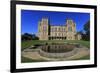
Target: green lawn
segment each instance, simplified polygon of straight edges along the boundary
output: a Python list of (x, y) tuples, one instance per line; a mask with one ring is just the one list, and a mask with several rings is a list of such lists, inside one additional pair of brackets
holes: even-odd
[(89, 60), (90, 59), (90, 55), (86, 55), (88, 56), (84, 56), (80, 58), (74, 59), (72, 60)]
[(42, 40), (44, 41), (36, 40), (30, 40), (28, 41), (23, 41), (21, 45), (22, 49), (29, 47), (32, 45), (38, 44), (42, 44), (48, 42), (52, 43), (52, 42), (54, 43), (59, 42), (63, 42), (61, 43), (65, 42), (74, 43), (78, 43), (83, 45), (89, 48), (90, 46), (90, 42), (88, 41), (76, 40)]

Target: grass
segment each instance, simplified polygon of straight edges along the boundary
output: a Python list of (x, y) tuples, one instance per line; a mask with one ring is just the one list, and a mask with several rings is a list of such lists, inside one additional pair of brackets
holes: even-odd
[(54, 43), (58, 42), (62, 42), (63, 44), (63, 42), (74, 43), (78, 43), (83, 45), (89, 48), (90, 46), (90, 42), (88, 41), (76, 40), (40, 40), (42, 41), (38, 40), (30, 40), (28, 41), (23, 41), (21, 45), (22, 49), (29, 47), (32, 45), (38, 44), (42, 44), (46, 42)]
[(90, 55), (86, 55), (88, 56), (84, 56), (80, 58), (74, 59), (72, 60), (89, 60), (90, 59)]

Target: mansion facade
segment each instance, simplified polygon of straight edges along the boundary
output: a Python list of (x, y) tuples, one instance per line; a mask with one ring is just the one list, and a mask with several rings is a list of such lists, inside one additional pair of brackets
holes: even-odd
[(81, 35), (80, 34), (76, 32), (76, 25), (74, 21), (70, 19), (66, 20), (65, 25), (51, 25), (48, 18), (42, 18), (41, 21), (38, 22), (38, 34), (39, 40), (80, 40), (81, 39)]

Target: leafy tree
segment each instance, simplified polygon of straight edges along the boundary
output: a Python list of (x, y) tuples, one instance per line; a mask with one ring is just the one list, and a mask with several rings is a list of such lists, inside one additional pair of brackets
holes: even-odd
[(82, 30), (77, 33), (81, 34), (82, 38), (82, 40), (84, 40), (89, 41), (90, 39), (90, 21), (87, 21), (86, 24), (84, 24), (83, 30)]
[(23, 33), (25, 34), (21, 35), (22, 36), (22, 40), (38, 40), (38, 38), (35, 34)]
[(39, 39), (34, 33), (32, 36), (33, 38), (31, 39), (35, 40), (39, 40)]
[(28, 33), (24, 33), (22, 36), (22, 40), (32, 40), (32, 35)]
[(85, 35), (85, 40), (88, 40), (89, 42), (90, 38), (90, 21), (89, 21), (84, 25)]

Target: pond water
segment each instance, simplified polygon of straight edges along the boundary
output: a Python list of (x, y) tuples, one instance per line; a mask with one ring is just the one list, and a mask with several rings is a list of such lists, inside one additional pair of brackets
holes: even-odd
[(74, 49), (74, 45), (44, 45), (40, 47), (41, 49), (42, 50), (46, 52), (53, 53), (60, 53), (72, 51)]
[(79, 48), (81, 46), (78, 44), (45, 44), (47, 45), (43, 45), (39, 46), (40, 49), (45, 52), (52, 53), (60, 53), (69, 52), (73, 50), (75, 48)]

